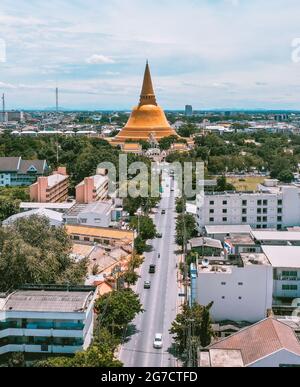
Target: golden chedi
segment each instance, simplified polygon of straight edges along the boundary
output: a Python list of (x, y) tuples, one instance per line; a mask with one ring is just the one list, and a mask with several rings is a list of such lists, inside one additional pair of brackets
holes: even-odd
[(162, 138), (173, 135), (177, 135), (174, 129), (172, 129), (166, 118), (164, 111), (157, 104), (152, 82), (149, 65), (147, 61), (144, 77), (143, 85), (139, 105), (134, 108), (126, 125), (117, 136), (114, 141), (121, 143), (131, 139), (136, 141), (154, 139), (158, 141)]

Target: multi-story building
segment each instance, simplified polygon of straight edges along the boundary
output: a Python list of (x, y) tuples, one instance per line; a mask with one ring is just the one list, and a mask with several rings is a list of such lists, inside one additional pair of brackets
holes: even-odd
[(10, 187), (25, 186), (29, 186), (35, 182), (38, 177), (46, 175), (49, 173), (49, 169), (46, 160), (24, 160), (20, 157), (0, 157), (0, 187)]
[(87, 204), (92, 203), (98, 201), (102, 201), (106, 199), (108, 195), (108, 189), (109, 181), (107, 176), (99, 175), (101, 174), (90, 177), (86, 177), (81, 183), (76, 186), (76, 202), (82, 204)]
[[(288, 227), (300, 225), (300, 187), (296, 185), (278, 185), (274, 182), (274, 186), (260, 186), (258, 192), (243, 192), (206, 193), (204, 197), (197, 197), (197, 223), (199, 231), (202, 231), (205, 226), (210, 225), (249, 225), (253, 228), (258, 229), (265, 229), (269, 228), (282, 229)], [(267, 180), (266, 184), (270, 184)]]
[(243, 254), (230, 260), (222, 261), (219, 259), (200, 262), (195, 270), (197, 275), (192, 278), (192, 301), (196, 301), (202, 305), (207, 305), (213, 301), (214, 303), (211, 312), (212, 317), (214, 321), (239, 321), (256, 322), (267, 317), (268, 311), (272, 310), (273, 276), (272, 267), (264, 254)]
[(94, 318), (93, 305), (94, 307), (95, 288), (91, 287), (83, 287), (77, 288), (58, 286), (48, 286), (46, 287), (29, 287), (18, 290), (0, 299), (0, 355), (14, 352), (52, 354), (72, 354), (86, 348), (90, 345), (93, 332)]
[(35, 184), (31, 185), (30, 190), (30, 195), (31, 201), (35, 202), (44, 203), (58, 203), (66, 201), (68, 197), (69, 181), (69, 177), (67, 174), (65, 167), (59, 167), (57, 171), (53, 172), (53, 174), (49, 176), (45, 177), (40, 177)]
[(193, 107), (190, 105), (186, 105), (185, 108), (185, 116), (190, 117), (193, 115)]

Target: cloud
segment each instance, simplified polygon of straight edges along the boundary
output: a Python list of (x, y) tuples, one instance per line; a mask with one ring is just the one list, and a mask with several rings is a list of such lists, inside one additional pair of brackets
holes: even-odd
[(86, 62), (89, 64), (114, 64), (115, 62), (116, 61), (107, 56), (95, 54), (86, 59)]
[(180, 108), (190, 101), (197, 108), (238, 106), (251, 108), (259, 106), (299, 108), (300, 63), (293, 63), (291, 59), (292, 51), (291, 43), (299, 34), (300, 0), (272, 0), (272, 13), (269, 2), (258, 0), (187, 0), (181, 3), (170, 0), (143, 2), (139, 0), (112, 0), (108, 1), (90, 0), (53, 0), (49, 2), (1, 0), (0, 21), (1, 27), (0, 38), (5, 40), (7, 48), (7, 61), (0, 64), (1, 81), (7, 85), (14, 86), (7, 90), (7, 99), (11, 109), (15, 106), (53, 106), (53, 88), (57, 82), (61, 90), (61, 98), (65, 99), (63, 106), (85, 105), (95, 108), (128, 108), (137, 102), (142, 80), (145, 60), (149, 59), (159, 102), (164, 108)]

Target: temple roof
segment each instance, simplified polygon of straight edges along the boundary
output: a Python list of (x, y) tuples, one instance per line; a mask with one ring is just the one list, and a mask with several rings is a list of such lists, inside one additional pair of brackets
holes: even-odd
[(113, 141), (119, 142), (126, 141), (127, 139), (142, 140), (149, 140), (150, 135), (157, 139), (156, 140), (177, 134), (168, 122), (164, 112), (157, 104), (153, 86), (151, 76), (149, 64), (147, 60), (139, 105), (134, 107), (130, 117), (126, 125)]
[(149, 65), (148, 61), (147, 60), (144, 76), (143, 84), (141, 93), (140, 98), (140, 106), (145, 105), (157, 105), (153, 86), (151, 76)]

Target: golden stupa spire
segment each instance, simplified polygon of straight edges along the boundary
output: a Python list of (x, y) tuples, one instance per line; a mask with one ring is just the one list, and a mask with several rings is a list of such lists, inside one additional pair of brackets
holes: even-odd
[(157, 105), (156, 99), (153, 87), (150, 70), (149, 64), (147, 59), (146, 65), (143, 84), (140, 98), (140, 102), (139, 106), (148, 105)]

